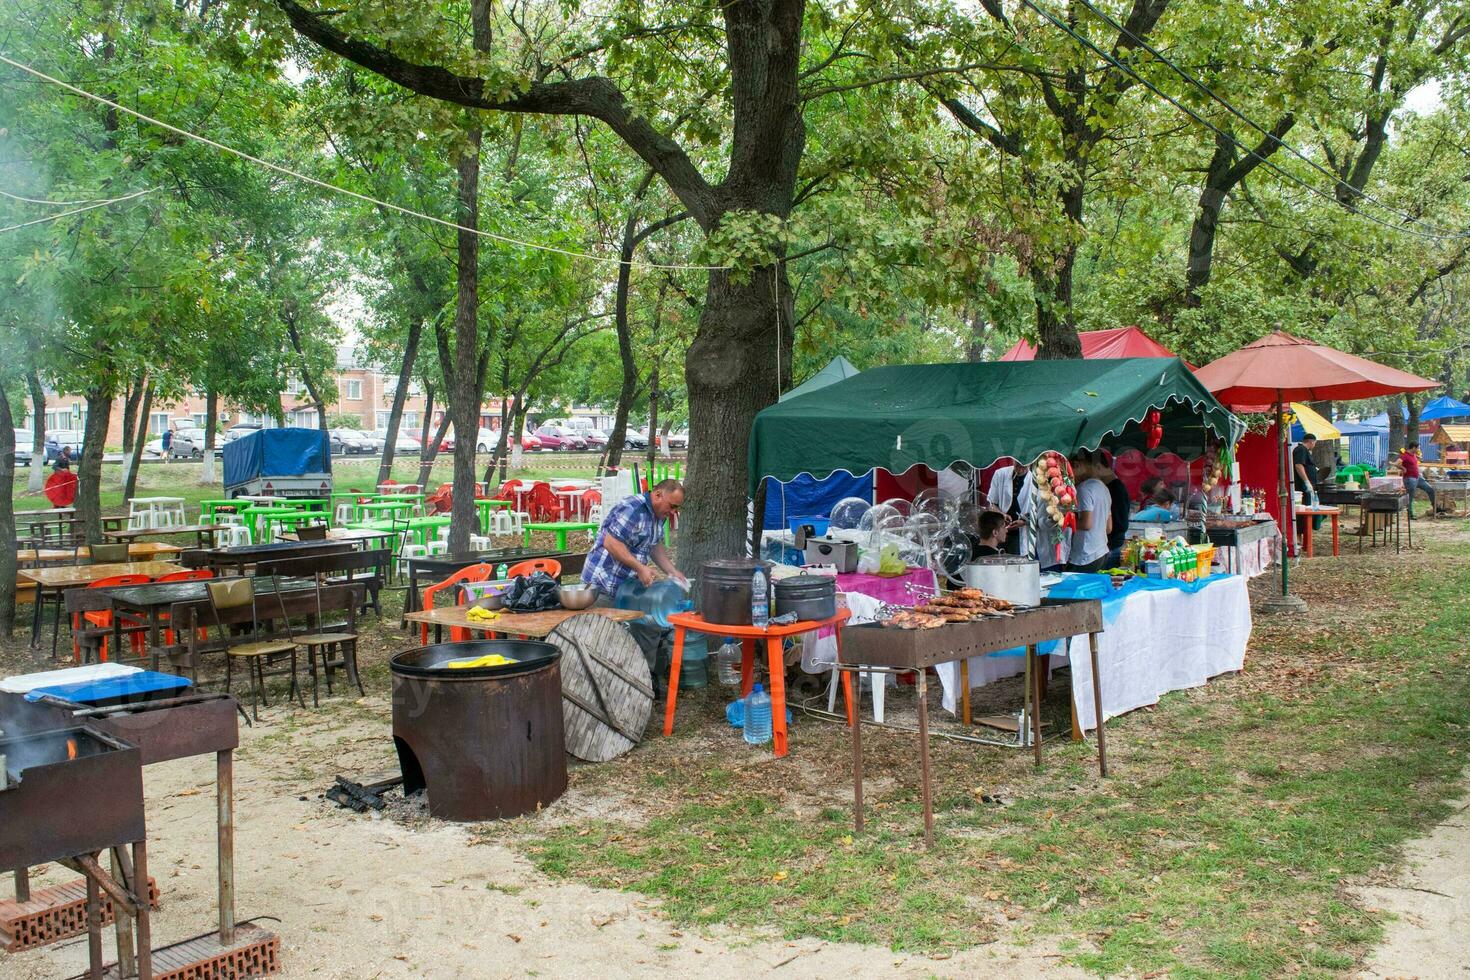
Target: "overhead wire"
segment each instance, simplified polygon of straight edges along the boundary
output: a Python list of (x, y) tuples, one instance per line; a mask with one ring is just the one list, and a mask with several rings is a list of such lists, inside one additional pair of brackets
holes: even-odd
[[(1174, 73), (1250, 127), (1270, 139), (1283, 149), (1357, 198), (1375, 205), (1407, 221), (1422, 225), (1426, 223), (1419, 217), (1396, 208), (1355, 187), (1264, 126), (1256, 122), (1218, 93), (1173, 62), (1156, 48), (1087, 0), (1077, 0), (1081, 5), (1109, 26), (1133, 42)], [(1448, 237), (1467, 237), (1467, 233), (1435, 229), (1439, 233)]]
[(1242, 143), (1232, 134), (1222, 129), (1179, 101), (1075, 31), (1067, 24), (1031, 0), (1019, 0), (1023, 5), (1031, 9), (1116, 69), (1131, 77), (1150, 91), (1259, 162), (1268, 169), (1317, 196), (1362, 218), (1393, 231), (1428, 240), (1453, 240), (1470, 237), (1470, 232), (1444, 233), (1427, 232), (1389, 222), (1361, 210), (1282, 168), (1269, 159)]
[[(149, 116), (114, 101), (95, 94), (15, 60), (0, 52), (0, 61), (48, 83), (183, 137), (233, 155), (270, 170), (331, 192), (352, 198), (397, 212), (508, 245), (615, 265), (671, 271), (723, 271), (732, 267), (726, 265), (676, 264), (659, 264), (581, 252), (541, 243), (525, 241), (464, 225), (379, 199), (315, 178)], [(45, 221), (67, 216), (62, 214)]]
[(86, 206), (7, 226), (0, 228), (1, 234), (32, 226), (48, 223), (67, 217), (140, 197), (153, 192), (157, 189), (146, 189), (123, 197), (97, 201)]
[(136, 194), (107, 199), (97, 198), (78, 200), (62, 201), (32, 198), (16, 194), (0, 189), (0, 196), (24, 203), (65, 207), (116, 203), (138, 195)]

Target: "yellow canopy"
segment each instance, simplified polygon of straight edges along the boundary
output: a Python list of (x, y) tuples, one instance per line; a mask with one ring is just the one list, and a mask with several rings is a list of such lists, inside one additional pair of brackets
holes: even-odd
[(1335, 440), (1341, 438), (1341, 433), (1334, 427), (1330, 421), (1303, 403), (1293, 403), (1291, 407), (1304, 431), (1315, 436), (1320, 440)]

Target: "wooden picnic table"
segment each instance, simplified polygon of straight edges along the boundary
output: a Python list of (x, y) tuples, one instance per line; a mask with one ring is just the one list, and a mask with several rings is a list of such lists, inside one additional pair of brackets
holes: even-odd
[(532, 522), (524, 525), (523, 532), (524, 536), (523, 543), (525, 547), (529, 547), (531, 542), (531, 535), (533, 531), (554, 532), (557, 536), (558, 550), (565, 551), (567, 547), (568, 533), (574, 531), (590, 531), (595, 532), (600, 525), (592, 522)]
[(260, 562), (283, 558), (290, 558), (342, 552), (356, 547), (351, 541), (286, 541), (192, 552), (183, 556), (183, 560), (194, 567), (213, 567), (217, 572), (232, 569), (243, 574), (246, 569)]
[[(85, 545), (75, 548), (58, 548), (22, 549), (17, 552), (17, 560), (22, 563), (30, 562), (45, 563), (67, 562), (90, 557), (90, 548)], [(178, 554), (184, 549), (180, 546), (156, 542), (135, 542), (128, 545), (129, 561), (147, 561)]]
[[(148, 628), (148, 649), (150, 654), (159, 648), (159, 632), (169, 609), (174, 603), (207, 601), (208, 597), (207, 587), (210, 580), (198, 579), (189, 581), (163, 582), (113, 588), (105, 591), (113, 613), (113, 649), (121, 650), (121, 613), (131, 613), (146, 620)], [(307, 579), (265, 578), (256, 581), (254, 588), (257, 595), (313, 589), (315, 584)]]
[(580, 575), (587, 557), (586, 552), (561, 552), (542, 549), (529, 549), (517, 547), (410, 557), (404, 560), (407, 567), (407, 589), (404, 608), (407, 613), (420, 608), (419, 593), (421, 581), (439, 581), (463, 568), (482, 563), (494, 565), (513, 565), (522, 561), (538, 558), (553, 558), (562, 566), (562, 576)]
[(596, 607), (580, 610), (556, 609), (532, 613), (504, 613), (497, 619), (487, 622), (470, 620), (467, 616), (468, 606), (444, 606), (428, 610), (422, 610), (405, 614), (404, 619), (410, 622), (431, 625), (435, 631), (435, 642), (441, 642), (443, 628), (458, 629), (505, 635), (543, 638), (551, 633), (564, 621), (578, 615), (595, 615), (604, 617), (616, 622), (627, 622), (640, 618), (644, 615), (641, 611)]
[[(325, 540), (332, 541), (345, 541), (354, 542), (380, 540), (392, 537), (394, 532), (390, 529), (379, 529), (356, 527), (347, 527), (337, 528), (328, 528)], [(282, 535), (280, 540), (289, 542), (298, 541), (295, 530)]]
[(227, 525), (204, 523), (192, 525), (181, 525), (145, 528), (129, 528), (105, 531), (104, 536), (115, 540), (131, 542), (146, 537), (161, 537), (178, 534), (194, 534), (198, 547), (206, 547), (211, 543), (213, 533), (227, 529)]
[[(151, 578), (185, 570), (181, 565), (159, 561), (112, 563), (40, 567), (20, 570), (18, 575), (34, 583), (37, 591), (33, 603), (31, 647), (35, 648), (38, 644), (41, 625), (41, 615), (44, 595), (49, 592), (58, 595), (68, 589), (88, 586), (97, 581), (118, 575), (145, 575)], [(61, 605), (57, 602), (53, 623), (52, 655), (55, 655), (61, 615)]]

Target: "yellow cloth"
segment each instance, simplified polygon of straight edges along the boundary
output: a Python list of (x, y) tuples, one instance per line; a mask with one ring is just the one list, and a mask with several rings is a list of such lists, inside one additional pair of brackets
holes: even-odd
[(461, 669), (468, 668), (495, 667), (514, 664), (520, 661), (497, 654), (493, 654), (476, 658), (455, 660), (447, 662), (445, 666), (449, 668)]

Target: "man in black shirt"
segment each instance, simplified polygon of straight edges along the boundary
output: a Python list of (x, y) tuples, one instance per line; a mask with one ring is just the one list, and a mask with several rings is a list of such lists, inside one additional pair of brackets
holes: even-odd
[(989, 557), (1004, 554), (1007, 536), (1009, 521), (1006, 515), (998, 511), (985, 511), (979, 516), (978, 529), (980, 544), (976, 551), (976, 557)]
[(1117, 477), (1112, 467), (1112, 459), (1110, 455), (1103, 465), (1096, 466), (1094, 475), (1104, 483), (1110, 495), (1111, 528), (1107, 541), (1109, 552), (1104, 568), (1116, 568), (1121, 560), (1121, 551), (1128, 532), (1131, 504), (1127, 489), (1122, 480)]
[(1307, 432), (1292, 453), (1292, 461), (1295, 478), (1295, 489), (1301, 492), (1304, 503), (1315, 502), (1316, 486), (1318, 479), (1318, 469), (1312, 456), (1317, 440), (1313, 434)]

